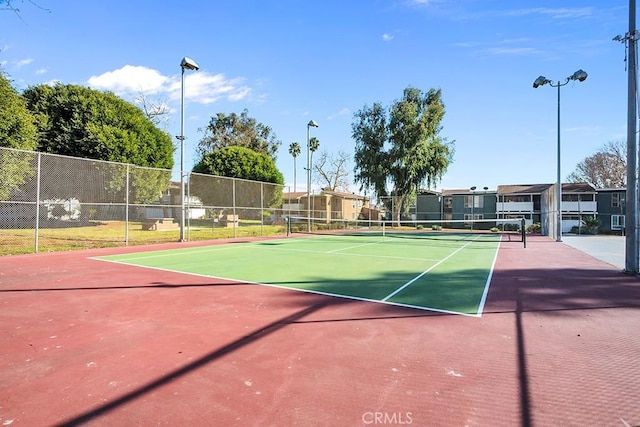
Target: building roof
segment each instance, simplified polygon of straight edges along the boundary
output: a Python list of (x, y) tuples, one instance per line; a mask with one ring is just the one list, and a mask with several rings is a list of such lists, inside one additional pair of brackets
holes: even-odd
[(596, 189), (592, 186), (585, 182), (581, 182), (583, 183), (564, 183), (562, 184), (562, 188), (563, 192), (588, 192), (595, 193)]
[(618, 187), (614, 188), (599, 188), (595, 190), (598, 192), (626, 192), (626, 187)]
[[(499, 195), (512, 194), (539, 194), (556, 184), (523, 184), (521, 185), (499, 185), (497, 191)], [(585, 192), (592, 193), (596, 192), (595, 188), (589, 184), (584, 182), (580, 183), (562, 183), (562, 191), (576, 193)]]
[(306, 191), (304, 192), (284, 192), (283, 194), (283, 198), (289, 200), (294, 199), (298, 199), (301, 197), (306, 197), (307, 194)]
[(473, 191), (469, 188), (465, 188), (467, 189), (443, 189), (442, 191), (442, 195), (466, 194), (495, 194), (497, 190), (487, 190), (477, 189)]
[(370, 199), (366, 196), (359, 195), (354, 193), (344, 192), (339, 192), (327, 190), (322, 190), (322, 194), (350, 199), (361, 200), (366, 200)]
[(499, 185), (497, 188), (497, 193), (501, 195), (508, 194), (537, 194), (541, 193), (550, 188), (553, 184), (518, 184), (514, 185)]
[[(369, 200), (369, 197), (347, 192), (339, 192), (326, 190), (322, 190), (320, 194), (312, 194), (312, 197), (328, 196), (332, 196), (341, 197), (346, 199), (359, 200)], [(283, 198), (288, 200), (297, 199), (304, 197), (306, 198), (307, 194), (305, 190), (305, 192), (283, 192)]]

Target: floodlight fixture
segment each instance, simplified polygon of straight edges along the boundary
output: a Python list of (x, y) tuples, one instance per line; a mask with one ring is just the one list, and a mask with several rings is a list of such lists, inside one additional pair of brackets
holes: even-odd
[(194, 70), (198, 70), (199, 68), (198, 64), (193, 60), (187, 57), (184, 57), (181, 61), (180, 65), (183, 70), (185, 69)]
[(571, 80), (576, 80), (580, 82), (581, 82), (585, 81), (588, 75), (586, 72), (580, 69), (573, 73), (569, 78)]
[(309, 127), (319, 127), (318, 123), (313, 120), (310, 120), (308, 124)]
[(564, 83), (560, 81), (554, 84), (552, 81), (543, 76), (539, 76), (533, 83), (534, 88), (548, 84), (552, 87), (557, 88), (557, 180), (556, 187), (557, 205), (556, 240), (561, 243), (562, 239), (562, 193), (561, 170), (561, 149), (560, 126), (560, 88), (569, 83), (570, 80), (582, 82), (586, 80), (588, 75), (584, 70), (579, 69), (570, 76), (566, 78)]
[(533, 86), (535, 88), (537, 88), (546, 84), (551, 83), (551, 81), (545, 77), (544, 76), (540, 76), (534, 81)]

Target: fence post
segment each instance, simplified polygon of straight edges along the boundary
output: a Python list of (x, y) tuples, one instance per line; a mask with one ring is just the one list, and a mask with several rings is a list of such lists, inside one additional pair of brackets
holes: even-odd
[(237, 226), (239, 222), (240, 221), (236, 221), (237, 217), (236, 216), (236, 178), (232, 178), (232, 193), (233, 215), (233, 230), (234, 238), (237, 238)]
[(264, 237), (264, 183), (260, 182), (260, 211), (261, 227), (261, 231), (260, 235)]
[(128, 163), (126, 166), (126, 182), (125, 187), (126, 185), (125, 198), (125, 246), (128, 246), (129, 240), (129, 209), (130, 177), (130, 166)]
[(35, 220), (34, 245), (34, 251), (37, 253), (39, 250), (39, 220), (40, 194), (41, 186), (40, 182), (41, 176), (41, 154), (42, 153), (38, 152), (37, 157), (37, 177), (36, 186), (35, 215), (36, 213)]

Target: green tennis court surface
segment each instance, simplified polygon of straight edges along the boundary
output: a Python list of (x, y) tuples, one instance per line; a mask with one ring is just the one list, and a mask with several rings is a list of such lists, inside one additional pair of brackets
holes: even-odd
[(226, 244), (212, 246), (99, 257), (101, 260), (196, 275), (278, 287), (333, 296), (443, 312), (476, 316), (481, 316), (500, 241), (500, 237), (469, 234), (435, 238), (363, 236), (353, 235), (300, 237)]

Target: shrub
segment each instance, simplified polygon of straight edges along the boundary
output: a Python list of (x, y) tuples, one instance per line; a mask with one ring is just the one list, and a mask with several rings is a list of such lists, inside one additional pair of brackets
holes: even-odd
[(441, 229), (443, 228), (439, 225), (435, 224), (431, 226), (432, 230), (437, 231), (443, 230)]
[(528, 226), (526, 230), (526, 233), (531, 234), (537, 234), (541, 233), (541, 223), (540, 225), (539, 221)]
[(498, 227), (493, 227), (491, 228), (490, 229), (490, 230), (492, 233), (496, 233), (500, 231)]

